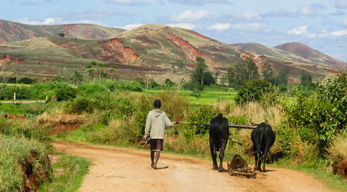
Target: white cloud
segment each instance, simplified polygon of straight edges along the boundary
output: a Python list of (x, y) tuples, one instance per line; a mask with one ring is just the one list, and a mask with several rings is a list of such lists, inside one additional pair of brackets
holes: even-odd
[(265, 25), (258, 23), (249, 23), (245, 24), (236, 24), (232, 26), (233, 29), (247, 31), (259, 31), (265, 29), (266, 27)]
[(119, 28), (127, 30), (130, 30), (138, 27), (144, 24), (126, 24), (128, 25), (120, 26), (115, 26), (115, 28)]
[(298, 35), (306, 33), (308, 27), (306, 26), (301, 26), (297, 27), (291, 30), (287, 31), (288, 34), (293, 34)]
[(204, 10), (201, 10), (194, 12), (190, 10), (188, 10), (177, 16), (171, 16), (171, 19), (175, 21), (179, 21), (190, 22), (198, 21), (202, 19), (207, 17), (208, 16), (208, 12)]
[(51, 25), (56, 24), (56, 20), (53, 18), (46, 18), (42, 23), (42, 24), (47, 25)]
[(226, 23), (218, 23), (212, 26), (208, 27), (208, 29), (223, 30), (225, 30), (231, 27), (230, 24)]
[(313, 8), (307, 7), (302, 7), (299, 11), (300, 14), (304, 16), (314, 16), (316, 14), (314, 10), (311, 9)]
[(317, 37), (317, 34), (315, 33), (311, 33), (307, 31), (308, 27), (309, 26), (299, 26), (295, 28), (286, 32), (289, 34), (300, 35), (302, 35), (307, 38), (312, 39)]
[(47, 18), (42, 21), (32, 20), (27, 19), (29, 18), (23, 18), (18, 20), (18, 22), (31, 25), (53, 25), (64, 24), (81, 23), (85, 23), (92, 24), (103, 25), (99, 22), (97, 22), (90, 20), (75, 20), (71, 21), (67, 20), (63, 20), (62, 18), (54, 18), (48, 17), (50, 18)]
[(340, 36), (342, 36), (347, 35), (347, 29), (343, 30), (340, 30), (332, 32), (331, 31), (331, 35), (339, 37)]
[(175, 24), (166, 24), (169, 26), (174, 27), (178, 27), (187, 29), (191, 30), (195, 28), (196, 26), (194, 24), (186, 23), (177, 23)]

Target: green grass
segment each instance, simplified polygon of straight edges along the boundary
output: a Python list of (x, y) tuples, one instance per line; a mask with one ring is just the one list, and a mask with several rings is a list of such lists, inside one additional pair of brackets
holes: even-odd
[[(321, 169), (309, 168), (303, 167), (299, 165), (295, 165), (291, 164), (289, 165), (280, 163), (276, 163), (275, 166), (297, 170), (303, 172), (305, 172), (312, 176), (321, 181), (328, 187), (331, 189), (335, 190), (333, 191), (343, 192), (347, 191), (347, 185), (342, 176), (338, 175), (334, 175), (333, 173), (324, 171)], [(330, 169), (332, 168), (330, 167), (329, 167)]]
[[(216, 102), (218, 102), (226, 100), (230, 100), (235, 101), (235, 99), (237, 95), (237, 91), (227, 91), (229, 92), (221, 91), (206, 91), (199, 93), (199, 95), (198, 97), (194, 96), (192, 91), (181, 91), (180, 90), (179, 95), (186, 97), (189, 103), (189, 104), (197, 106), (202, 105), (212, 105)], [(160, 94), (161, 92), (161, 90), (144, 90), (144, 92), (142, 93), (149, 94)]]
[(88, 173), (88, 169), (92, 162), (84, 158), (75, 156), (71, 156), (63, 153), (59, 153), (60, 157), (59, 161), (53, 165), (53, 172), (56, 176), (53, 178), (51, 183), (44, 183), (39, 191), (40, 192), (52, 191), (59, 192), (72, 192), (77, 191), (80, 187), (83, 181), (84, 176)]
[[(49, 175), (50, 173), (46, 157), (47, 153), (47, 149), (45, 145), (41, 143), (34, 141), (30, 141), (26, 139), (22, 138), (21, 139), (4, 136), (0, 135), (0, 191), (22, 191), (23, 173), (21, 170), (21, 163), (25, 163), (27, 158), (32, 159), (30, 161), (32, 166), (35, 173), (42, 173), (42, 171), (47, 172)], [(45, 178), (40, 174), (37, 175), (39, 182), (43, 182)], [(37, 153), (37, 155), (33, 154)]]
[(32, 116), (36, 116), (42, 114), (46, 109), (46, 105), (42, 103), (33, 103), (29, 104), (17, 103), (0, 103), (0, 114), (10, 113), (10, 114)]

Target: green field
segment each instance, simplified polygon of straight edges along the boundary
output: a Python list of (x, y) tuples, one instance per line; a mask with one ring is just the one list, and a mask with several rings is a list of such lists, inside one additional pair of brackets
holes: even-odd
[[(237, 91), (227, 91), (229, 92), (221, 91), (204, 91), (200, 93), (199, 92), (197, 96), (191, 91), (180, 91), (177, 93), (181, 96), (185, 97), (189, 103), (189, 104), (194, 105), (212, 105), (216, 102), (218, 102), (228, 100), (235, 101), (235, 99), (237, 95)], [(159, 90), (145, 90), (144, 93), (147, 94), (159, 94), (163, 91)], [(171, 93), (170, 91), (167, 92)]]

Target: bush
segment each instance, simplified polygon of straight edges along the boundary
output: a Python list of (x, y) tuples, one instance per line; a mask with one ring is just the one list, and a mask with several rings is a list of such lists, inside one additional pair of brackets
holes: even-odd
[(96, 94), (105, 93), (109, 93), (110, 91), (110, 90), (107, 86), (103, 85), (95, 84), (85, 84), (83, 85), (82, 85), (78, 87), (78, 91), (83, 95), (90, 96), (92, 96)]
[(55, 96), (57, 90), (62, 89), (67, 87), (71, 87), (68, 84), (59, 82), (46, 82), (44, 83), (38, 83), (33, 85), (30, 89), (31, 89), (32, 99), (44, 99), (47, 97), (45, 96), (51, 97)]
[(94, 111), (95, 105), (95, 101), (94, 101), (91, 99), (83, 97), (78, 97), (73, 100), (69, 102), (64, 106), (64, 110), (66, 113), (77, 114), (81, 114), (84, 112), (91, 113)]
[(302, 130), (300, 133), (305, 133), (305, 135), (301, 135), (303, 139), (312, 142), (313, 137), (313, 142), (317, 139), (319, 143), (319, 149), (322, 154), (326, 151), (325, 147), (333, 136), (347, 129), (347, 120), (346, 116), (347, 112), (347, 76), (345, 72), (344, 74), (327, 79), (318, 87), (318, 91), (314, 94), (309, 96), (300, 92), (297, 92), (297, 100), (294, 104), (282, 103), (282, 106), (291, 127), (297, 127)]
[(258, 80), (253, 80), (247, 82), (242, 85), (237, 95), (236, 102), (239, 103), (243, 104), (244, 103), (254, 101), (259, 101), (265, 93), (273, 92), (274, 90), (270, 83), (266, 82), (268, 81)]
[(135, 110), (136, 110), (134, 102), (130, 101), (129, 99), (123, 98), (118, 98), (116, 101), (111, 104), (112, 106), (112, 108), (104, 113), (102, 117), (102, 123), (106, 125), (113, 119), (125, 119), (134, 115)]
[[(188, 119), (189, 124), (186, 128), (186, 133), (197, 135), (203, 135), (207, 133), (208, 131), (208, 127), (206, 126), (207, 122), (208, 124), (212, 118), (216, 116), (218, 112), (211, 106), (203, 106), (194, 111), (189, 114)], [(189, 137), (186, 138), (189, 139), (190, 136), (189, 135), (185, 135)]]
[(24, 77), (26, 78), (20, 78), (22, 79), (18, 80), (18, 83), (23, 84), (33, 84), (37, 82), (35, 81), (37, 80), (28, 78)]
[(31, 88), (30, 87), (22, 86), (14, 86), (2, 85), (0, 88), (0, 100), (13, 100), (14, 98), (14, 93), (16, 93), (16, 99), (28, 99), (32, 98)]
[(64, 87), (66, 88), (61, 88), (56, 91), (56, 95), (57, 101), (67, 101), (67, 100), (75, 98), (77, 93), (77, 90), (71, 87)]

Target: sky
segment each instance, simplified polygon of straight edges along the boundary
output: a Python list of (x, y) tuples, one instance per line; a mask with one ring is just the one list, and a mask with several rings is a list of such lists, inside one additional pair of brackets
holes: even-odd
[(129, 30), (144, 24), (157, 23), (190, 29), (226, 44), (241, 43), (258, 43), (271, 47), (290, 42), (300, 42), (337, 59), (347, 62), (347, 0), (219, 0), (67, 0), (1, 0), (0, 19), (35, 25), (51, 25), (73, 23), (89, 23)]

